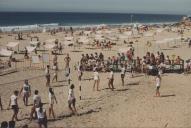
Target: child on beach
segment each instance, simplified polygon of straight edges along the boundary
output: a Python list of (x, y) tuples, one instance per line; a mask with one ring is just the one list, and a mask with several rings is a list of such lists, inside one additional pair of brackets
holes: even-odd
[(156, 83), (156, 97), (160, 97), (160, 92), (159, 91), (161, 82), (161, 78), (159, 74), (158, 74), (155, 79)]
[(14, 91), (14, 93), (10, 98), (8, 109), (10, 108), (10, 105), (13, 111), (12, 121), (14, 121), (14, 118), (17, 122), (18, 121), (17, 114), (18, 116), (19, 109), (17, 100), (19, 92), (20, 91), (15, 90), (17, 91)]
[(50, 66), (48, 64), (45, 70), (46, 83), (46, 86), (50, 86)]
[(99, 84), (100, 80), (98, 70), (97, 72), (97, 68), (94, 69), (94, 75), (93, 73), (94, 79), (93, 92), (95, 89), (95, 85), (97, 85), (97, 91), (99, 91)]
[(49, 88), (49, 117), (50, 117), (52, 113), (53, 118), (55, 119), (55, 115), (53, 107), (55, 101), (57, 105), (57, 100), (53, 90), (52, 88)]
[[(75, 106), (76, 100), (76, 99), (74, 95), (74, 86), (73, 83), (70, 87), (68, 97), (68, 106), (72, 113), (73, 114), (77, 114), (77, 111)], [(72, 109), (72, 107), (73, 107), (73, 108)]]
[(28, 82), (28, 80), (26, 80), (25, 79), (24, 84), (20, 91), (20, 96), (23, 91), (23, 101), (25, 106), (29, 105), (28, 104), (28, 98), (30, 97), (31, 93), (31, 88)]
[(109, 89), (111, 89), (113, 92), (114, 88), (114, 84), (113, 86), (114, 78), (114, 74), (113, 69), (110, 69), (110, 71), (108, 79), (109, 79), (108, 83)]

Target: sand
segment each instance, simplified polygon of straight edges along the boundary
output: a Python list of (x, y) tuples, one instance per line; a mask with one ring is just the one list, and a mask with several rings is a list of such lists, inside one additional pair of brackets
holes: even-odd
[[(79, 83), (77, 79), (77, 71), (74, 70), (74, 66), (79, 60), (82, 53), (87, 53), (102, 52), (106, 57), (116, 55), (119, 49), (128, 46), (119, 41), (117, 46), (114, 46), (111, 51), (98, 49), (94, 50), (86, 49), (87, 46), (83, 46), (79, 49), (76, 49), (82, 52), (71, 52), (75, 49), (66, 47), (63, 53), (69, 53), (72, 59), (71, 66), (72, 70), (71, 75), (72, 82), (75, 86), (75, 95), (77, 99), (77, 110), (80, 115), (78, 116), (69, 116), (70, 111), (68, 109), (67, 98), (69, 86), (62, 80), (65, 80), (64, 71), (60, 69), (59, 76), (59, 82), (51, 83), (58, 101), (58, 104), (53, 105), (57, 117), (55, 121), (49, 118), (48, 126), (53, 128), (58, 127), (159, 127), (157, 128), (166, 127), (191, 127), (191, 111), (190, 107), (191, 103), (191, 92), (190, 94), (191, 87), (190, 85), (191, 75), (171, 73), (162, 75), (161, 96), (160, 98), (154, 97), (155, 93), (155, 88), (154, 77), (150, 76), (146, 77), (142, 74), (135, 74), (135, 78), (131, 78), (130, 74), (127, 74), (125, 78), (125, 87), (122, 86), (120, 78), (120, 73), (115, 73), (114, 85), (116, 89), (112, 91), (108, 89), (107, 81), (108, 73), (100, 73), (101, 78), (100, 87), (101, 91), (97, 92), (92, 90), (93, 85), (93, 81), (85, 80), (81, 81), (82, 88), (82, 92), (79, 91)], [(0, 94), (2, 98), (3, 106), (6, 109), (8, 105), (9, 99), (15, 89), (20, 90), (23, 84), (23, 79), (32, 78), (29, 81), (32, 87), (32, 91), (38, 89), (44, 103), (48, 103), (48, 89), (45, 84), (44, 70), (34, 69), (28, 68), (24, 70), (20, 67), (18, 72), (2, 76), (0, 76)], [(177, 45), (182, 44), (176, 48), (167, 47), (166, 43), (161, 45), (161, 49), (166, 48), (166, 50), (160, 50), (167, 54), (171, 56), (172, 54), (179, 55), (182, 59), (187, 59), (191, 58), (190, 54), (191, 50), (187, 45), (177, 41)], [(25, 107), (22, 101), (22, 97), (19, 97), (19, 103), (20, 111), (18, 117), (22, 121), (16, 122), (17, 127), (27, 124), (32, 127), (38, 127), (35, 121), (29, 121), (28, 119), (31, 106)], [(139, 55), (141, 57), (145, 54), (147, 50), (156, 53), (158, 49), (157, 48), (153, 41), (151, 41), (153, 45), (149, 48), (144, 47), (147, 41), (153, 39), (149, 37), (141, 37), (134, 43), (135, 51), (135, 56)], [(38, 33), (41, 42), (51, 38), (55, 38), (61, 40), (62, 42), (64, 33), (59, 33), (52, 37), (49, 33)], [(4, 110), (0, 112), (0, 122), (11, 120), (12, 110)], [(169, 37), (178, 37), (177, 33), (164, 31), (166, 32), (159, 33), (154, 39), (159, 40)], [(14, 36), (8, 36), (8, 34), (1, 34), (0, 43), (1, 47), (10, 41), (15, 41)], [(23, 49), (29, 41), (29, 38), (23, 37), (27, 40), (20, 41), (20, 48)], [(85, 72), (83, 78), (91, 78), (93, 74), (92, 72)], [(185, 31), (184, 37), (191, 37), (191, 31)], [(63, 62), (65, 55), (59, 55), (59, 62)], [(29, 99), (29, 104), (32, 104), (32, 96)], [(16, 58), (22, 58), (23, 55), (17, 55)], [(48, 112), (48, 104), (45, 104), (45, 107)], [(82, 100), (78, 99), (81, 94)], [(64, 65), (59, 66), (63, 69)], [(117, 32), (117, 29), (112, 30)], [(175, 44), (171, 44), (172, 47)]]

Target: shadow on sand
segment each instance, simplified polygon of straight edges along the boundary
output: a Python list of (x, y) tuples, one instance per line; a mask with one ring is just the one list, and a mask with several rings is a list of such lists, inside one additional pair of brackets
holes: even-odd
[(159, 97), (173, 97), (177, 95), (174, 94), (170, 94), (172, 95), (162, 95)]

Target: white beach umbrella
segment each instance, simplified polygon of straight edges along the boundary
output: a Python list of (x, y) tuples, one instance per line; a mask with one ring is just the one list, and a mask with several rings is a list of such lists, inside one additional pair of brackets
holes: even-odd
[(6, 49), (1, 48), (3, 49), (0, 49), (0, 56), (10, 57), (13, 53), (14, 52)]

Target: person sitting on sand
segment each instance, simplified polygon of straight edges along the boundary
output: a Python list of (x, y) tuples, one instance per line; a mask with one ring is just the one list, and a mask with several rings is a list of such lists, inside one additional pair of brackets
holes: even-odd
[(181, 60), (180, 56), (177, 56), (175, 63), (178, 64), (180, 64), (182, 59)]
[(75, 106), (76, 100), (75, 96), (74, 95), (74, 85), (73, 83), (70, 87), (68, 95), (68, 106), (72, 113), (73, 114), (77, 114), (77, 111)]
[(49, 88), (49, 117), (50, 117), (52, 113), (53, 118), (55, 119), (55, 115), (53, 107), (54, 103), (54, 101), (55, 101), (57, 105), (57, 100), (53, 90), (52, 88)]
[(156, 76), (155, 82), (156, 80), (156, 97), (160, 97), (160, 92), (159, 91), (161, 83), (161, 78), (159, 74)]
[(39, 107), (35, 109), (37, 114), (39, 128), (43, 128), (41, 127), (44, 126), (44, 128), (47, 128), (47, 118), (46, 111), (43, 107), (43, 106), (42, 102)]
[(113, 86), (114, 78), (114, 74), (113, 69), (110, 69), (110, 71), (108, 79), (109, 80), (108, 82), (109, 90), (110, 88), (113, 92), (114, 88), (114, 84)]
[(25, 106), (28, 106), (28, 98), (30, 97), (31, 93), (31, 87), (28, 82), (28, 80), (26, 80), (25, 79), (24, 84), (20, 91), (20, 96), (23, 91), (23, 101)]
[(50, 66), (48, 64), (45, 70), (46, 83), (46, 86), (50, 86)]
[(37, 90), (34, 91), (33, 102), (33, 106), (31, 111), (31, 115), (30, 116), (32, 117), (30, 117), (32, 121), (33, 115), (35, 113), (35, 119), (37, 115), (36, 115), (35, 111), (37, 107), (38, 108), (39, 108), (41, 103), (43, 103), (41, 101), (41, 97), (39, 95), (39, 91)]
[(94, 69), (94, 75), (93, 73), (94, 78), (93, 76), (94, 80), (93, 91), (94, 91), (96, 84), (97, 86), (97, 91), (99, 91), (99, 84), (100, 80), (99, 75), (97, 68)]
[(18, 121), (18, 117), (17, 117), (19, 110), (18, 102), (17, 102), (19, 91), (15, 90), (17, 91), (14, 91), (14, 93), (11, 97), (9, 103), (8, 110), (10, 107), (10, 105), (13, 111), (12, 121), (14, 121), (14, 118), (17, 122)]

